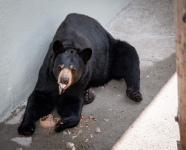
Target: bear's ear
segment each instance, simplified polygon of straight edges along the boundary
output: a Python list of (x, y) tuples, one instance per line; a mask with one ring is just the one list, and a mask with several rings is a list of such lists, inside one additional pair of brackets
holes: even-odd
[(84, 63), (85, 65), (89, 59), (90, 59), (92, 54), (92, 50), (90, 48), (86, 48), (82, 50), (79, 54), (82, 59), (83, 59)]
[(56, 40), (53, 44), (53, 50), (55, 55), (57, 55), (63, 52), (64, 52), (63, 44), (58, 40)]

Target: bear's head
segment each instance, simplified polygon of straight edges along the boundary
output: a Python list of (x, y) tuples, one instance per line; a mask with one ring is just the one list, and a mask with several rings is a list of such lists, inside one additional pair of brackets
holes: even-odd
[(69, 49), (64, 48), (62, 43), (58, 40), (53, 43), (53, 47), (54, 57), (55, 57), (54, 62), (53, 73), (59, 85), (59, 94), (66, 89), (76, 82), (84, 75), (86, 68), (87, 63), (89, 59), (90, 59), (92, 54), (92, 50), (89, 48), (87, 48), (82, 50), (78, 50), (73, 48), (67, 48)]

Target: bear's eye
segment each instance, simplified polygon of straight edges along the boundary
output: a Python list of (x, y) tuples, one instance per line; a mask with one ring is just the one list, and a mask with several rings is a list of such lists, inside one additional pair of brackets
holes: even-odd
[(75, 67), (74, 69), (73, 67), (71, 71), (73, 72), (71, 73), (73, 73), (77, 72), (76, 71)]
[(61, 66), (60, 65), (57, 67), (58, 71), (61, 71)]

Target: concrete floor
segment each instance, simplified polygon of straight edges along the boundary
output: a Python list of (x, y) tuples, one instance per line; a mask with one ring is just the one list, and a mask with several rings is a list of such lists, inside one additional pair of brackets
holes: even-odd
[[(70, 142), (74, 143), (77, 150), (81, 149), (94, 150), (173, 150), (177, 149), (176, 140), (179, 140), (179, 135), (178, 124), (174, 121), (177, 111), (177, 82), (176, 82), (174, 29), (173, 10), (173, 0), (133, 0), (114, 17), (105, 27), (114, 37), (128, 42), (136, 48), (139, 54), (141, 63), (141, 90), (144, 100), (140, 103), (136, 103), (127, 98), (125, 93), (126, 87), (124, 81), (111, 81), (104, 87), (95, 88), (96, 98), (92, 104), (84, 106), (83, 111), (84, 117), (76, 128), (68, 129), (61, 133), (56, 133), (51, 129), (44, 129), (40, 127), (38, 123), (34, 135), (30, 137), (24, 137), (18, 134), (17, 131), (26, 103), (26, 102), (19, 107), (8, 120), (0, 124), (0, 150), (10, 150), (22, 148), (24, 150), (64, 150), (66, 142)], [(94, 133), (98, 126), (102, 132)], [(56, 113), (53, 112), (54, 116), (57, 117)]]

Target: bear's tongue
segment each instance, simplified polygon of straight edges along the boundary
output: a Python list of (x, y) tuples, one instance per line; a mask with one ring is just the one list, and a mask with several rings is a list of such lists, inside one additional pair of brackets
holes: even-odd
[(62, 89), (64, 89), (66, 86), (66, 84), (60, 83), (59, 84)]

